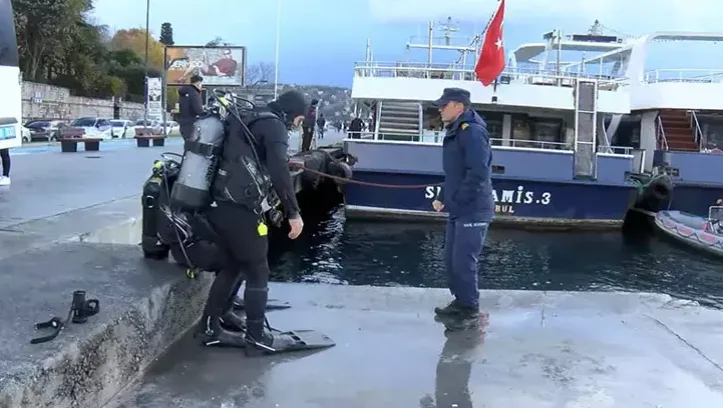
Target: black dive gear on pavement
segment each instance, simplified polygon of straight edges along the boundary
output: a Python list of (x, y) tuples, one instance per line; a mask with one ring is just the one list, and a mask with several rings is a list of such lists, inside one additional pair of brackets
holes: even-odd
[(30, 344), (37, 344), (44, 343), (55, 339), (66, 326), (70, 322), (77, 324), (82, 324), (86, 323), (88, 318), (97, 314), (100, 310), (99, 301), (96, 299), (86, 299), (86, 292), (81, 290), (76, 290), (73, 293), (70, 309), (66, 320), (56, 317), (51, 318), (49, 321), (36, 323), (36, 330), (55, 329), (51, 334), (31, 339)]

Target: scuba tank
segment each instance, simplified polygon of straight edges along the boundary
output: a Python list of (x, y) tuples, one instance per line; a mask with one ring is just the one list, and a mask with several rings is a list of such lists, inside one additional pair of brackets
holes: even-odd
[(170, 247), (161, 241), (159, 237), (158, 224), (159, 210), (158, 206), (163, 186), (163, 176), (162, 174), (164, 163), (157, 160), (154, 164), (152, 174), (143, 186), (142, 199), (142, 241), (141, 245), (145, 258), (158, 259), (166, 259), (169, 253)]
[(222, 151), (222, 146), (225, 136), (224, 122), (216, 115), (211, 114), (197, 120), (194, 125), (194, 131), (190, 140), (185, 143), (182, 163), (179, 176), (173, 187), (171, 194), (171, 205), (183, 210), (192, 211), (203, 209), (211, 202), (210, 189), (213, 181), (218, 159)]

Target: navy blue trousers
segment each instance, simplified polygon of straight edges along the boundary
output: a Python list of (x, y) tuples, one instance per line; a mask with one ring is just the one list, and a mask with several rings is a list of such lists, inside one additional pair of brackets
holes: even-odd
[(481, 254), (489, 223), (450, 217), (446, 222), (445, 251), (444, 257), (449, 289), (458, 302), (467, 306), (478, 307), (479, 303), (478, 268), (477, 269), (478, 256)]

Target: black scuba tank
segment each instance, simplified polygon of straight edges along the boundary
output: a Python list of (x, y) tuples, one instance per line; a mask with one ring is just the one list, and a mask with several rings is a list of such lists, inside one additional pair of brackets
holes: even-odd
[(164, 163), (157, 160), (154, 164), (152, 175), (148, 178), (143, 187), (142, 196), (142, 241), (141, 245), (145, 257), (155, 259), (165, 259), (168, 257), (170, 248), (160, 240), (157, 227), (158, 223), (159, 211), (158, 205), (163, 186), (163, 179), (161, 172)]

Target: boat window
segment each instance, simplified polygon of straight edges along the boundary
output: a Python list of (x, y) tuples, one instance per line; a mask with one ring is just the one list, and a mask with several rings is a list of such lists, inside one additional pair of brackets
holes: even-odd
[(495, 174), (504, 174), (505, 172), (505, 167), (503, 166), (496, 165), (492, 165), (492, 173)]

